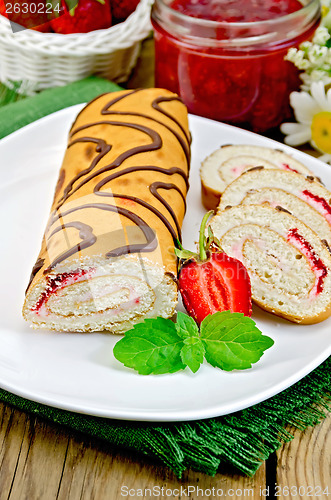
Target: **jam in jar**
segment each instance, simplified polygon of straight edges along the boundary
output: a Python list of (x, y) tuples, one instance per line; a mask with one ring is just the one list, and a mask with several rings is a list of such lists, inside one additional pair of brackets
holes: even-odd
[(156, 86), (166, 88), (180, 95), (191, 113), (243, 127), (258, 132), (263, 132), (278, 125), (290, 116), (289, 93), (299, 88), (300, 82), (298, 70), (291, 62), (284, 60), (289, 48), (311, 39), (320, 19), (320, 4), (318, 0), (156, 0), (152, 12), (155, 42), (155, 74)]

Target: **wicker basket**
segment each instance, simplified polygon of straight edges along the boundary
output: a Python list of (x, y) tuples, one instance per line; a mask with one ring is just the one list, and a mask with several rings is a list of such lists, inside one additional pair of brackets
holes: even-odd
[(125, 21), (107, 29), (99, 30), (88, 33), (63, 35), (54, 33), (41, 33), (31, 30), (25, 30), (13, 34), (9, 20), (0, 15), (0, 79), (3, 83), (10, 81), (26, 81), (31, 92), (51, 87), (58, 86), (81, 79), (92, 74), (96, 74), (116, 82), (122, 82), (126, 80), (135, 64), (139, 53), (141, 42), (151, 31), (150, 12), (153, 0), (141, 0), (136, 9)]

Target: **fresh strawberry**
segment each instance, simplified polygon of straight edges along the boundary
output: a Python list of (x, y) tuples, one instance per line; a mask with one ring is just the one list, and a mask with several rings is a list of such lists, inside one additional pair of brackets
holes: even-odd
[[(46, 6), (41, 3), (36, 3), (36, 12), (31, 13), (29, 9), (30, 5), (26, 0), (16, 0), (11, 2), (8, 0), (0, 0), (0, 14), (7, 18), (11, 21), (16, 23), (28, 29), (32, 29), (37, 31), (48, 32), (50, 31), (50, 26), (48, 14), (46, 12)], [(7, 13), (6, 6), (8, 6), (9, 14)], [(15, 11), (13, 10), (15, 7)]]
[(136, 8), (140, 0), (111, 0), (111, 9), (113, 18), (117, 21), (122, 21), (126, 19)]
[(181, 248), (175, 250), (176, 254), (183, 262), (179, 274), (179, 287), (184, 305), (188, 313), (200, 324), (205, 317), (218, 311), (228, 310), (242, 313), (246, 316), (251, 316), (252, 311), (250, 278), (245, 267), (240, 261), (225, 254), (220, 248), (219, 243), (213, 235), (209, 227), (208, 237), (205, 236), (205, 228), (210, 215), (214, 212), (208, 212), (203, 219), (200, 230), (199, 247), (199, 255)]
[(70, 8), (70, 2), (67, 0), (61, 0), (61, 7), (59, 16), (51, 21), (51, 26), (54, 31), (61, 34), (80, 33), (85, 33), (96, 30), (110, 27), (112, 22), (112, 18), (109, 0), (79, 0), (75, 7)]
[(0, 14), (3, 15), (3, 16), (8, 18), (8, 16), (6, 10), (6, 6), (4, 2), (4, 0), (0, 0)]

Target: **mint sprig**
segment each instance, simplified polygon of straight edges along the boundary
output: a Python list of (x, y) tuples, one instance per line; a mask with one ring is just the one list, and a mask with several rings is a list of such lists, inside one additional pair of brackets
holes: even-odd
[(269, 349), (274, 343), (272, 339), (262, 334), (252, 319), (240, 313), (232, 313), (228, 310), (207, 316), (202, 322), (199, 329), (194, 320), (189, 316), (181, 312), (177, 313), (177, 324), (171, 320), (158, 317), (154, 319), (147, 319), (130, 329), (120, 341), (115, 344), (113, 351), (115, 358), (127, 367), (135, 369), (138, 373), (143, 375), (173, 373), (183, 369), (187, 366), (194, 373), (199, 369), (204, 359), (213, 366), (227, 371), (248, 369), (261, 358), (265, 350)]

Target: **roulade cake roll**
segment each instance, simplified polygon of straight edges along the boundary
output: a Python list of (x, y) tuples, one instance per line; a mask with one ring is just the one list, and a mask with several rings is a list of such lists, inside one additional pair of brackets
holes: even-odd
[(188, 185), (190, 150), (187, 109), (177, 95), (162, 89), (144, 89), (124, 91), (102, 95), (90, 103), (79, 113), (70, 131), (68, 144), (59, 176), (49, 219), (45, 232), (41, 250), (32, 272), (23, 309), (24, 318), (34, 327), (65, 331), (124, 331), (143, 319), (156, 316), (171, 317), (177, 304), (177, 287), (175, 281), (177, 267), (174, 246), (179, 237), (186, 206), (185, 202)]
[(327, 190), (324, 186), (313, 177), (300, 175), (293, 172), (289, 172), (278, 170), (268, 170), (261, 168), (260, 170), (248, 171), (243, 174), (230, 184), (224, 192), (219, 205), (218, 210), (222, 211), (228, 206), (232, 206), (244, 203), (256, 203), (257, 199), (261, 202), (268, 202), (272, 205), (280, 206), (289, 211), (309, 226), (320, 235), (321, 239), (326, 239), (331, 246), (331, 192)]
[(227, 186), (244, 172), (251, 169), (262, 166), (266, 169), (277, 169), (299, 173), (306, 175), (313, 175), (306, 166), (281, 150), (258, 146), (246, 145), (225, 145), (215, 151), (203, 161), (200, 172), (202, 201), (204, 205), (208, 210), (217, 208), (221, 197)]
[(322, 240), (326, 240), (331, 247), (331, 226), (323, 215), (303, 200), (288, 192), (277, 188), (265, 188), (255, 190), (253, 189), (246, 195), (241, 204), (246, 204), (250, 205), (255, 204), (266, 204), (282, 210), (286, 210), (296, 217), (301, 220), (312, 229), (313, 229)]
[(252, 298), (259, 306), (268, 311), (294, 322), (307, 324), (316, 323), (325, 319), (331, 315), (331, 258), (330, 249), (327, 244), (320, 239), (315, 232), (298, 219), (285, 211), (265, 205), (239, 205), (220, 212), (211, 219), (211, 226), (215, 235), (220, 241), (222, 249), (229, 255), (238, 259), (243, 262), (250, 276), (252, 289)]

